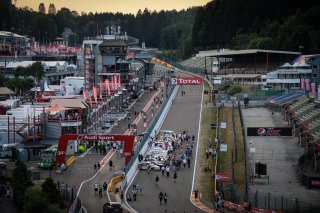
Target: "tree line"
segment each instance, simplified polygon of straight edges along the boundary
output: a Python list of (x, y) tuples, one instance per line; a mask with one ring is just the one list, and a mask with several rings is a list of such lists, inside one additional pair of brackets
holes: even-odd
[(13, 200), (16, 207), (18, 208), (19, 212), (32, 213), (32, 212), (45, 213), (58, 213), (65, 212), (67, 204), (60, 193), (57, 185), (49, 175), (42, 184), (37, 185), (33, 184), (30, 169), (29, 171), (27, 167), (21, 160), (17, 160), (15, 164), (15, 168), (12, 173), (12, 177), (10, 180), (13, 191)]
[(250, 49), (254, 48), (283, 50), (294, 51), (301, 51), (304, 53), (319, 53), (320, 49), (320, 1), (314, 0), (252, 0), (214, 0), (198, 10), (195, 19), (192, 32), (192, 45), (195, 50), (218, 49), (222, 48), (239, 49)]
[(71, 45), (81, 45), (83, 38), (104, 34), (106, 26), (121, 26), (122, 31), (133, 37), (139, 38), (140, 42), (145, 42), (147, 47), (156, 47), (163, 51), (164, 55), (174, 60), (180, 60), (188, 58), (200, 50), (227, 48), (232, 49), (249, 49), (253, 48), (295, 51), (302, 51), (306, 53), (317, 53), (320, 49), (320, 1), (314, 0), (236, 0), (215, 0), (202, 7), (195, 7), (179, 11), (174, 10), (168, 11), (151, 11), (146, 8), (134, 14), (112, 13), (108, 12), (98, 13), (88, 13), (73, 11), (67, 8), (56, 9), (54, 4), (50, 3), (49, 6), (41, 3), (37, 11), (27, 7), (23, 8), (17, 8), (12, 4), (12, 0), (1, 0), (0, 5), (0, 27), (4, 30), (12, 31), (35, 38), (42, 43), (48, 43), (61, 35), (65, 28), (70, 28), (74, 33), (71, 37)]
[(135, 14), (112, 13), (108, 12), (98, 13), (79, 13), (76, 11), (71, 11), (67, 8), (56, 9), (54, 4), (50, 3), (48, 7), (41, 2), (37, 12), (28, 7), (18, 8), (13, 5), (11, 0), (2, 0), (0, 3), (0, 27), (4, 30), (11, 31), (34, 38), (41, 43), (48, 43), (61, 35), (65, 28), (70, 28), (74, 34), (70, 40), (72, 45), (80, 46), (84, 37), (93, 37), (98, 35), (105, 34), (105, 30), (106, 26), (121, 26), (121, 31), (126, 32), (130, 36), (137, 38), (142, 42), (145, 42), (147, 47), (155, 47), (164, 50), (173, 50), (175, 57), (185, 58), (192, 54), (191, 45), (191, 34), (194, 18), (198, 8), (195, 7), (179, 11), (174, 10), (166, 11), (151, 11), (148, 9), (140, 10)]
[(23, 94), (28, 91), (33, 87), (38, 85), (39, 81), (45, 76), (45, 72), (42, 63), (38, 61), (34, 63), (33, 64), (26, 67), (22, 67), (20, 66), (15, 69), (13, 75), (15, 76), (12, 78), (6, 78), (2, 75), (0, 75), (0, 87), (7, 87), (9, 88), (17, 94)]

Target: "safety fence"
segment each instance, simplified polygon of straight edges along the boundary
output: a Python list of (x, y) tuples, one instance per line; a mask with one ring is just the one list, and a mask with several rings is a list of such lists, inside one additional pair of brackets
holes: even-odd
[(296, 198), (300, 195), (297, 195), (297, 197), (293, 197), (289, 198), (282, 195), (276, 195), (269, 193), (264, 193), (256, 191), (254, 193), (250, 193), (249, 196), (249, 200), (251, 203), (253, 208), (254, 207), (260, 209), (268, 209), (276, 211), (287, 212), (313, 212), (315, 213), (320, 211), (320, 200), (308, 201), (303, 201), (302, 199)]
[(248, 201), (248, 192), (249, 188), (248, 183), (248, 166), (247, 155), (246, 136), (244, 123), (242, 111), (240, 101), (238, 101), (238, 108), (240, 119), (241, 127), (242, 131), (243, 143), (244, 158), (245, 174), (245, 201)]

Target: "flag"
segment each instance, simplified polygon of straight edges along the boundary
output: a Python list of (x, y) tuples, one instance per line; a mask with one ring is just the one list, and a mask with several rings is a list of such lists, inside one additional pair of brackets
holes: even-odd
[(301, 79), (300, 82), (300, 86), (303, 91), (305, 88), (305, 79)]
[(316, 83), (311, 83), (311, 93), (314, 98), (318, 97), (317, 96), (316, 87)]
[(95, 102), (97, 105), (97, 89), (94, 85), (93, 87), (93, 90)]
[(90, 105), (92, 109), (92, 96), (90, 94)]
[(114, 90), (117, 90), (117, 77), (115, 74), (113, 77)]
[(118, 88), (121, 88), (121, 75), (119, 73), (118, 80), (117, 84), (118, 82)]
[(111, 94), (110, 87), (110, 83), (108, 79), (106, 79), (105, 82), (106, 91), (107, 91), (109, 97)]
[(113, 80), (114, 80), (112, 76), (111, 75), (110, 84), (111, 90), (114, 91), (114, 85)]
[(103, 85), (101, 81), (100, 82), (99, 84), (100, 88), (100, 99), (102, 99)]
[(83, 90), (83, 100), (86, 101), (87, 99), (87, 95), (85, 90)]

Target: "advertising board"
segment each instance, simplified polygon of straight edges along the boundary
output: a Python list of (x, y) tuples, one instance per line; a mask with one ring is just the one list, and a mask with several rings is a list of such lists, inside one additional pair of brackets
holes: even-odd
[(248, 127), (247, 130), (247, 136), (293, 136), (293, 134), (292, 127)]

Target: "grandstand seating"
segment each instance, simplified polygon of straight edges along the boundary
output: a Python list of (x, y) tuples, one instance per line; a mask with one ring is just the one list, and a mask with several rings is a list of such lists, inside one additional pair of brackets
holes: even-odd
[(209, 71), (211, 68), (211, 60), (207, 58), (206, 60), (204, 57), (194, 57), (190, 58), (179, 63), (182, 65), (188, 67), (198, 68), (205, 69), (205, 68)]
[(318, 131), (312, 134), (312, 135), (316, 140), (320, 140), (320, 131)]
[(301, 117), (301, 121), (302, 123), (306, 123), (306, 124), (315, 119), (319, 117), (320, 117), (320, 109), (315, 109), (317, 110), (313, 110), (308, 114), (304, 115)]
[(308, 124), (308, 131), (312, 132), (310, 133), (315, 132), (320, 130), (320, 118), (318, 118), (314, 120)]
[(307, 95), (305, 95), (303, 96), (293, 104), (291, 105), (290, 110), (294, 111), (296, 110), (305, 104), (309, 102), (309, 97), (308, 99)]
[(299, 90), (295, 90), (297, 91), (290, 91), (288, 94), (282, 95), (278, 97), (271, 99), (269, 102), (272, 104), (280, 106), (286, 103), (293, 101), (295, 99), (304, 95), (304, 92)]
[(296, 111), (294, 112), (295, 116), (299, 117), (300, 118), (304, 115), (311, 111), (312, 110), (316, 109), (315, 108), (315, 103), (311, 103), (307, 104), (302, 107)]

